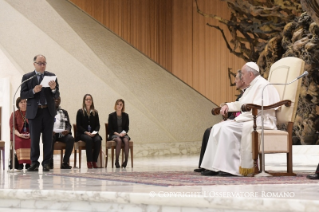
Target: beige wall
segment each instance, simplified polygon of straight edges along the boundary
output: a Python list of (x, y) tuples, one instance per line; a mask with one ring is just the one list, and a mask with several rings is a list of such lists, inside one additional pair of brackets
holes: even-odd
[[(238, 94), (234, 87), (231, 87), (228, 75), (228, 68), (235, 72), (242, 67), (244, 61), (229, 52), (221, 34), (218, 30), (207, 26), (206, 23), (219, 26), (223, 29), (228, 40), (231, 38), (227, 28), (214, 19), (205, 18), (197, 13), (196, 5), (194, 0), (83, 0), (69, 0), (81, 9), (129, 43), (137, 49), (206, 97), (217, 104), (227, 101), (233, 101), (235, 94)], [(204, 12), (214, 14), (226, 19), (230, 18), (230, 11), (226, 2), (218, 0), (198, 0), (199, 6)]]
[[(104, 123), (107, 122), (108, 114), (112, 112), (115, 100), (121, 98), (126, 99), (126, 109), (130, 116), (130, 130), (129, 134), (135, 142), (134, 155), (139, 156), (198, 153), (203, 132), (208, 127), (219, 121), (219, 117), (215, 118), (210, 115), (210, 111), (214, 104), (152, 61), (67, 1), (61, 0), (49, 0), (45, 1), (31, 0), (26, 1), (14, 0), (0, 0), (0, 47), (6, 54), (12, 64), (16, 64), (16, 69), (26, 73), (33, 70), (32, 60), (34, 55), (41, 53), (47, 57), (47, 70), (55, 73), (58, 78), (62, 100), (61, 104), (70, 114), (71, 122), (75, 123), (76, 111), (81, 107), (83, 95), (89, 93), (93, 95), (95, 105), (99, 112), (101, 125), (100, 133), (105, 143)], [(7, 72), (6, 67), (1, 67), (1, 73)]]

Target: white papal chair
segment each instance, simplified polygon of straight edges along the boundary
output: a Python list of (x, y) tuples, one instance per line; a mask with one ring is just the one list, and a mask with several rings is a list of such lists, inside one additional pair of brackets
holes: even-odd
[[(282, 126), (284, 123), (287, 127), (287, 131), (279, 130), (264, 130), (264, 154), (285, 153), (287, 157), (287, 172), (283, 173), (270, 173), (274, 176), (296, 176), (293, 172), (292, 137), (292, 131), (297, 109), (302, 80), (299, 80), (289, 85), (273, 85), (278, 90), (281, 101), (272, 105), (264, 106), (264, 110), (280, 107), (276, 112), (277, 125)], [(304, 61), (301, 59), (293, 57), (286, 57), (281, 59), (272, 65), (269, 74), (268, 81), (272, 83), (288, 83), (294, 80), (304, 72)], [(261, 153), (261, 130), (256, 130), (256, 116), (261, 107), (260, 105), (246, 104), (241, 108), (245, 111), (252, 109), (252, 113), (254, 116), (254, 130), (252, 133), (252, 151), (255, 168), (255, 175), (259, 172), (257, 163), (258, 157)], [(262, 163), (262, 159), (260, 156), (260, 164)]]
[[(264, 130), (264, 154), (285, 153), (287, 157), (287, 172), (283, 173), (270, 173), (274, 176), (296, 176), (293, 172), (292, 147), (292, 136), (293, 124), (295, 119), (298, 103), (302, 79), (289, 85), (274, 85), (279, 93), (281, 101), (271, 105), (262, 107), (266, 110), (279, 107), (276, 111), (277, 125), (282, 126), (284, 123), (287, 127), (287, 131), (281, 130)], [(269, 74), (268, 81), (272, 83), (288, 83), (294, 80), (304, 72), (304, 61), (301, 59), (293, 57), (285, 57), (274, 63), (271, 67)], [(261, 130), (257, 130), (256, 117), (257, 119), (258, 110), (261, 110), (261, 105), (246, 104), (242, 106), (242, 111), (247, 111), (251, 110), (254, 117), (254, 130), (252, 133), (252, 155), (254, 162), (255, 174), (259, 174), (258, 163), (258, 155), (261, 156)], [(212, 111), (213, 115), (218, 115), (220, 112), (220, 108), (214, 108)], [(260, 156), (260, 168), (262, 163), (262, 159)]]

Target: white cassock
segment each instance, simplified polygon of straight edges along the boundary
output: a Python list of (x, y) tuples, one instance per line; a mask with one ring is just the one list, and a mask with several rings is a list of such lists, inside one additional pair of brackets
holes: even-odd
[[(251, 133), (253, 130), (253, 116), (250, 110), (249, 112), (243, 112), (233, 120), (228, 120), (214, 125), (211, 131), (207, 146), (201, 165), (202, 168), (214, 171), (223, 171), (231, 174), (240, 176), (242, 175), (246, 176), (252, 174), (254, 170), (253, 166), (252, 151), (252, 138)], [(260, 76), (257, 76), (251, 83), (239, 100), (235, 102), (227, 103), (230, 112), (241, 111), (241, 106), (244, 104), (253, 104), (262, 105), (262, 90), (269, 82)], [(263, 102), (264, 106), (270, 105), (280, 101), (280, 98), (277, 89), (271, 85), (268, 85), (263, 92)], [(276, 124), (275, 109), (264, 111), (264, 129), (277, 129)], [(261, 128), (261, 111), (258, 111), (257, 124), (257, 128)]]

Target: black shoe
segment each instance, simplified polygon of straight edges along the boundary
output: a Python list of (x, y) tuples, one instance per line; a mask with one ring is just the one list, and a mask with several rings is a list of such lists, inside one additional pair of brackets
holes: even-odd
[(116, 168), (120, 168), (119, 161), (117, 159), (115, 163)]
[(218, 172), (213, 171), (209, 170), (204, 170), (206, 171), (202, 171), (201, 174), (201, 175), (208, 176), (214, 176), (218, 175)]
[(35, 163), (32, 163), (28, 169), (26, 170), (29, 171), (38, 171), (39, 164)]
[(25, 167), (27, 170), (30, 166), (30, 164), (26, 164)]
[(203, 168), (197, 168), (199, 169), (194, 169), (194, 172), (201, 172), (206, 170)]
[(23, 170), (23, 164), (19, 164), (18, 169), (19, 170)]
[(62, 163), (61, 168), (62, 169), (70, 169), (73, 167), (71, 166), (70, 166), (66, 163)]
[(122, 165), (123, 168), (126, 168), (127, 164), (127, 161), (124, 161)]
[(50, 171), (50, 165), (48, 164), (44, 164), (43, 167), (43, 171)]
[(218, 176), (225, 177), (235, 177), (237, 176), (229, 173), (220, 171), (218, 175)]
[(307, 175), (307, 178), (312, 180), (319, 179), (319, 173), (314, 173), (316, 174)]

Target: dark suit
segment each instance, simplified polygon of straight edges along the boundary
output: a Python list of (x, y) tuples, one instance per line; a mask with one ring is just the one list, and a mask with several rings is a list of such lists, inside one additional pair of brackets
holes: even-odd
[[(205, 153), (207, 144), (209, 139), (211, 129), (213, 128), (211, 127), (206, 129), (203, 136), (201, 150), (200, 154), (199, 163), (198, 167), (200, 167), (200, 166), (202, 162), (203, 157)], [(234, 119), (236, 117), (236, 113), (229, 112), (228, 115), (228, 119)], [(237, 97), (236, 101), (238, 101), (242, 95), (244, 93), (242, 93)]]
[[(114, 135), (114, 132), (122, 133), (120, 132), (118, 132), (117, 115), (116, 112), (112, 112), (114, 113), (109, 114), (108, 121), (108, 131), (109, 137), (108, 135), (108, 140), (112, 140), (112, 136)], [(122, 113), (122, 130), (126, 131), (126, 135), (128, 133), (129, 129), (129, 117), (127, 113), (123, 112)]]
[[(56, 114), (55, 104), (54, 101), (54, 97), (59, 97), (59, 85), (56, 79), (56, 87), (54, 92), (48, 87), (44, 88), (43, 87), (47, 105), (47, 108), (39, 109), (40, 96), (40, 92), (34, 94), (33, 90), (35, 86), (40, 84), (37, 75), (34, 78), (24, 83), (21, 87), (20, 97), (23, 99), (27, 99), (27, 106), (26, 117), (29, 121), (30, 132), (31, 140), (31, 154), (30, 158), (32, 163), (36, 163), (39, 164), (38, 160), (40, 155), (40, 150), (39, 145), (40, 135), (42, 132), (43, 148), (43, 158), (42, 165), (49, 164), (51, 156), (52, 140), (52, 131), (54, 122), (54, 118)], [(23, 75), (22, 81), (23, 81), (37, 74), (34, 71)], [(55, 76), (55, 74), (45, 71), (43, 76)]]
[(64, 115), (66, 120), (64, 121), (65, 123), (65, 130), (69, 131), (68, 135), (60, 136), (60, 133), (56, 133), (53, 135), (52, 142), (52, 158), (50, 164), (53, 168), (53, 158), (54, 144), (57, 140), (66, 144), (65, 153), (63, 160), (63, 163), (67, 164), (69, 161), (70, 155), (71, 155), (74, 143), (74, 138), (72, 135), (71, 126), (69, 116), (67, 111), (61, 108), (60, 107), (58, 111), (60, 111), (61, 110)]

